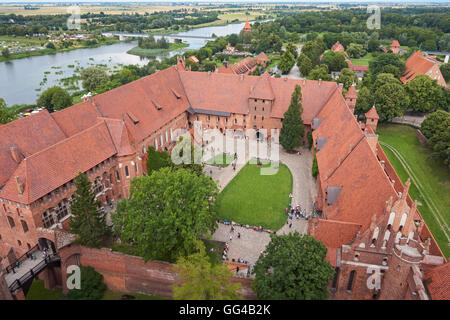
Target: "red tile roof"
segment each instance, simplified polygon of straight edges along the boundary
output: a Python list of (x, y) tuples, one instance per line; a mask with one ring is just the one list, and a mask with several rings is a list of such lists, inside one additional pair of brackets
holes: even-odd
[(268, 61), (271, 59), (268, 59), (267, 55), (263, 52), (259, 53), (255, 58), (258, 62), (259, 60), (262, 61)]
[(18, 152), (25, 157), (28, 157), (35, 153), (56, 143), (66, 138), (65, 134), (58, 126), (47, 110), (40, 112), (4, 125), (0, 126), (0, 162), (1, 166), (0, 175), (0, 186), (4, 185), (13, 173), (18, 168), (18, 164), (12, 157), (10, 151), (10, 147), (17, 147)]
[(331, 48), (332, 51), (337, 52), (344, 52), (345, 50), (342, 44), (341, 45), (339, 41), (337, 41)]
[(400, 47), (400, 42), (399, 44), (398, 40), (394, 40), (391, 44), (390, 47)]
[(375, 107), (372, 107), (365, 115), (366, 118), (369, 119), (379, 119), (379, 116), (377, 112)]
[(309, 229), (314, 227), (314, 237), (323, 243), (324, 243), (327, 248), (339, 248), (343, 245), (349, 244), (352, 240), (353, 241), (357, 234), (361, 229), (362, 226), (359, 224), (352, 223), (333, 220), (313, 219), (309, 224)]
[(96, 119), (101, 115), (89, 101), (86, 101), (70, 107), (57, 112), (52, 113), (51, 115), (57, 124), (65, 134), (68, 137), (80, 132), (94, 125), (99, 119)]
[(414, 79), (417, 75), (424, 74), (430, 70), (433, 67), (434, 63), (424, 58), (420, 50), (412, 54), (407, 60), (405, 64), (405, 71), (403, 75), (400, 79), (403, 83), (409, 82)]
[(251, 26), (248, 20), (249, 19), (247, 19), (245, 24), (243, 28), (244, 31), (251, 31)]
[(425, 272), (424, 277), (426, 286), (431, 296), (431, 299), (436, 300), (450, 300), (450, 261), (444, 264), (433, 268), (429, 271)]
[(266, 71), (264, 74), (260, 76), (256, 83), (254, 87), (251, 87), (251, 89), (249, 97), (252, 98), (270, 100), (274, 100), (275, 96), (274, 95), (273, 90), (271, 85), (270, 76)]
[[(25, 204), (29, 204), (75, 178), (79, 172), (84, 172), (112, 156), (116, 153), (111, 137), (104, 121), (99, 121), (96, 125), (59, 142), (24, 159), (0, 192), (0, 197), (17, 202)], [(20, 182), (24, 184), (24, 192), (19, 196), (15, 177), (17, 176)]]
[(345, 95), (346, 98), (355, 99), (357, 99), (357, 93), (354, 85), (351, 85), (349, 89)]

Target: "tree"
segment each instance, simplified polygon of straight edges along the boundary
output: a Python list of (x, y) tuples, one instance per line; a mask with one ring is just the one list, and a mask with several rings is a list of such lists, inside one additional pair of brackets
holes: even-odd
[(374, 93), (374, 100), (376, 105), (376, 109), (381, 121), (389, 120), (395, 117), (401, 116), (407, 108), (409, 104), (409, 98), (403, 86), (400, 84), (388, 82), (388, 83), (381, 85)]
[(198, 175), (193, 171), (184, 169), (172, 170), (168, 168), (163, 168), (157, 171), (153, 171), (150, 175), (136, 178), (131, 181), (130, 198), (119, 202), (116, 212), (112, 216), (116, 235), (120, 236), (123, 243), (132, 243), (147, 262), (150, 259), (174, 262), (177, 258), (191, 254), (195, 251), (195, 241), (200, 239), (207, 234), (214, 232), (217, 227), (217, 216), (215, 202), (218, 191), (217, 184), (204, 174)]
[(301, 102), (302, 98), (301, 87), (298, 85), (296, 85), (291, 98), (291, 102), (288, 109), (284, 114), (283, 124), (281, 129), (280, 134), (279, 140), (284, 149), (291, 151), (300, 145), (300, 142), (304, 135), (304, 124), (302, 118), (302, 114), (303, 110)]
[(186, 257), (180, 257), (174, 267), (183, 284), (173, 286), (173, 291), (174, 299), (179, 300), (234, 300), (243, 299), (238, 294), (242, 287), (240, 283), (233, 284), (230, 279), (233, 275), (228, 269), (226, 265), (219, 263), (211, 263), (210, 258), (206, 255), (204, 243), (198, 240), (196, 244), (199, 251)]
[(408, 82), (405, 87), (410, 99), (410, 108), (414, 111), (425, 112), (429, 112), (446, 107), (446, 99), (444, 93), (444, 88), (438, 85), (436, 80), (432, 79), (426, 75), (419, 75), (412, 80)]
[(9, 58), (10, 56), (10, 52), (8, 47), (6, 47), (2, 49), (2, 56), (5, 58)]
[(345, 91), (346, 90), (348, 90), (350, 86), (354, 83), (358, 81), (358, 79), (356, 75), (351, 69), (347, 68), (343, 68), (341, 71), (339, 76), (337, 80), (338, 83), (343, 83)]
[(363, 87), (359, 90), (358, 95), (358, 99), (356, 100), (355, 113), (355, 114), (359, 115), (363, 115), (369, 111), (373, 105), (374, 101), (373, 100), (373, 96), (369, 89), (367, 87)]
[(386, 71), (385, 66), (390, 65), (397, 67), (397, 74), (394, 75), (398, 78), (403, 73), (405, 68), (405, 64), (397, 54), (389, 53), (381, 53), (375, 58), (369, 62), (369, 69), (371, 72), (373, 79), (375, 79), (379, 73), (382, 73)]
[(312, 63), (308, 56), (304, 54), (300, 54), (297, 60), (297, 65), (302, 76), (304, 77), (308, 76), (308, 75), (312, 69)]
[(93, 67), (89, 67), (81, 70), (80, 74), (82, 81), (82, 85), (84, 89), (93, 92), (98, 87), (99, 87), (104, 84), (109, 80), (107, 73), (103, 70), (99, 68)]
[(37, 106), (44, 107), (51, 112), (58, 110), (61, 110), (68, 107), (72, 105), (72, 99), (68, 92), (62, 88), (57, 86), (52, 86), (54, 87), (49, 88), (43, 92), (37, 101)]
[(289, 51), (294, 57), (294, 59), (297, 59), (298, 55), (297, 47), (292, 43), (288, 43), (286, 47), (286, 51)]
[[(200, 175), (204, 174), (203, 170), (204, 166), (202, 159), (202, 151), (201, 147), (195, 146), (192, 145), (190, 136), (185, 137), (181, 136), (177, 143), (174, 147), (171, 153), (171, 160), (172, 169), (177, 170), (181, 168), (190, 170), (194, 172), (195, 174)], [(176, 155), (178, 155), (179, 162), (173, 160)]]
[(330, 81), (332, 80), (331, 76), (328, 72), (328, 69), (326, 65), (324, 64), (320, 65), (318, 65), (314, 68), (312, 69), (307, 78), (307, 79), (312, 80), (319, 80)]
[(111, 233), (110, 228), (106, 225), (105, 214), (99, 210), (100, 202), (95, 199), (95, 195), (90, 182), (86, 174), (80, 172), (74, 181), (76, 188), (76, 190), (73, 195), (73, 200), (70, 206), (72, 217), (69, 223), (72, 232), (78, 235), (76, 242), (82, 245), (90, 247), (97, 247), (101, 246), (103, 242)]
[(51, 42), (50, 42), (46, 44), (46, 48), (54, 50), (56, 49), (55, 45)]
[(5, 124), (10, 122), (17, 119), (16, 115), (7, 107), (6, 101), (5, 103), (4, 99), (0, 98), (0, 124)]
[(439, 111), (434, 112), (427, 116), (425, 120), (421, 123), (421, 132), (428, 138), (433, 137), (437, 132), (441, 131), (445, 128), (450, 126), (450, 113), (442, 110), (437, 110)]
[(162, 168), (171, 166), (171, 162), (170, 155), (165, 151), (156, 151), (154, 147), (149, 145), (147, 153), (147, 165), (146, 163), (147, 170), (147, 174), (150, 175), (154, 171), (156, 171)]
[(302, 53), (308, 56), (314, 66), (318, 65), (320, 62), (320, 55), (322, 54), (326, 47), (325, 45), (325, 48), (320, 45), (317, 41), (308, 41), (303, 45), (302, 49)]
[(363, 45), (354, 43), (351, 43), (347, 48), (346, 53), (352, 58), (359, 58), (365, 55), (366, 54), (366, 50), (365, 50)]
[(345, 54), (342, 52), (335, 52), (330, 50), (323, 54), (323, 62), (328, 66), (328, 70), (333, 71), (341, 71), (341, 69), (349, 67), (346, 61)]
[(271, 235), (271, 240), (265, 250), (260, 256), (254, 267), (253, 272), (256, 276), (252, 285), (256, 292), (259, 299), (290, 300), (320, 300), (328, 298), (329, 294), (327, 290), (328, 281), (332, 279), (334, 274), (334, 270), (330, 263), (324, 260), (327, 252), (325, 245), (311, 236), (307, 235), (301, 235), (297, 232), (284, 235)]
[(295, 59), (293, 55), (289, 52), (291, 51), (285, 51), (281, 57), (278, 67), (282, 72), (284, 74), (288, 73), (291, 70), (295, 63)]
[(440, 66), (440, 70), (446, 82), (449, 82), (450, 80), (450, 63), (447, 63)]
[(368, 51), (370, 52), (374, 52), (379, 50), (380, 45), (380, 41), (378, 39), (372, 38), (368, 41)]
[(98, 300), (102, 298), (104, 293), (106, 289), (106, 286), (103, 282), (103, 276), (90, 266), (80, 266), (80, 289), (72, 289), (68, 291), (67, 297), (72, 300)]

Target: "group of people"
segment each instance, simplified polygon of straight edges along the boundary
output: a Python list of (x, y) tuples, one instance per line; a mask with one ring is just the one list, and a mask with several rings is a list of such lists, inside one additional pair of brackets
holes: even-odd
[(298, 205), (295, 207), (294, 207), (289, 204), (289, 205), (285, 210), (285, 211), (288, 215), (291, 220), (295, 217), (297, 219), (306, 217), (306, 214), (305, 209), (304, 209), (300, 207), (302, 206)]
[(237, 226), (243, 227), (247, 229), (253, 229), (254, 231), (261, 232), (276, 233), (276, 231), (273, 231), (269, 229), (265, 229), (261, 226), (252, 226), (248, 225), (240, 224), (226, 220), (220, 221), (221, 220), (217, 221), (226, 225), (232, 225), (232, 229), (234, 230), (234, 227)]

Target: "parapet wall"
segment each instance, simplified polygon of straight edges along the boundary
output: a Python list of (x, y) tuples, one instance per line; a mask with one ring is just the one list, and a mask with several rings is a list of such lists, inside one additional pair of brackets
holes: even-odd
[[(117, 252), (113, 252), (110, 248), (95, 249), (72, 244), (60, 249), (62, 279), (64, 291), (66, 292), (67, 266), (79, 263), (84, 266), (91, 266), (104, 277), (104, 282), (109, 289), (114, 290), (131, 293), (140, 293), (161, 296), (170, 298), (173, 296), (172, 287), (175, 283), (180, 283), (172, 264), (159, 261), (149, 261), (145, 263), (142, 258), (128, 255)], [(251, 279), (233, 278), (230, 280), (235, 283), (238, 282), (242, 284), (242, 288), (241, 295), (247, 299), (255, 299), (256, 296), (250, 285)]]

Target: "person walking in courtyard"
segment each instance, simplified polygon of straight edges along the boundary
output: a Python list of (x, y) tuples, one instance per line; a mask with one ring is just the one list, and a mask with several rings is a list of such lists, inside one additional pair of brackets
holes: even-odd
[(240, 239), (240, 232), (238, 232), (238, 239)]
[(289, 228), (293, 227), (292, 226), (292, 222), (289, 223)]

